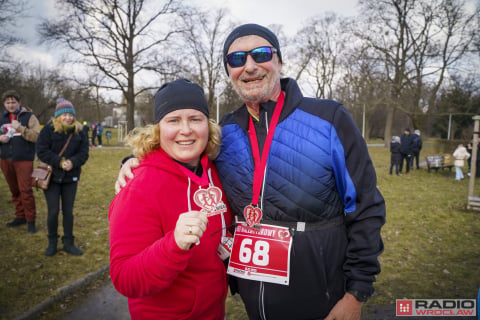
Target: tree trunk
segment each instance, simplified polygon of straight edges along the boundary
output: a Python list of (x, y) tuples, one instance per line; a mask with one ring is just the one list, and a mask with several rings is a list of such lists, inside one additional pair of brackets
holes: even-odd
[(395, 107), (390, 107), (392, 108), (388, 108), (387, 114), (386, 116), (386, 120), (384, 132), (384, 139), (385, 147), (388, 147), (391, 140), (392, 134), (392, 128), (393, 120), (395, 113)]

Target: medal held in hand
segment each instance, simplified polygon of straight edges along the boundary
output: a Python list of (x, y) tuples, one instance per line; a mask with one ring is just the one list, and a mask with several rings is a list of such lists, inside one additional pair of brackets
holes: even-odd
[(222, 200), (222, 192), (220, 188), (213, 186), (208, 187), (210, 188), (204, 189), (198, 189), (194, 194), (194, 201), (198, 206), (202, 208), (201, 211), (205, 213), (209, 217), (215, 215), (220, 214), (227, 211), (227, 208), (225, 204)]

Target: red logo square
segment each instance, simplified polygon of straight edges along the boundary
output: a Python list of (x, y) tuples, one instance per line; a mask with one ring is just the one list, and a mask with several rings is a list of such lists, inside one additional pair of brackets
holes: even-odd
[(399, 316), (409, 316), (413, 315), (413, 304), (412, 300), (397, 300), (396, 303), (396, 315)]

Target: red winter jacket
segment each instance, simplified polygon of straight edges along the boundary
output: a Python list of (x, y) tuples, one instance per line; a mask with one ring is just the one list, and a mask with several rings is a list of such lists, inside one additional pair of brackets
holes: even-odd
[[(203, 174), (200, 178), (173, 160), (163, 150), (157, 150), (148, 155), (134, 172), (134, 177), (113, 200), (109, 209), (110, 231), (110, 273), (114, 285), (119, 292), (128, 297), (129, 308), (132, 319), (223, 319), (225, 314), (224, 304), (227, 292), (227, 285), (225, 267), (222, 261), (217, 255), (217, 251), (225, 225), (229, 226), (232, 221), (230, 207), (226, 213), (209, 217), (208, 225), (198, 245), (194, 246), (189, 250), (183, 250), (178, 247), (174, 239), (174, 230), (179, 215), (190, 210), (201, 210), (193, 200), (194, 192), (200, 188), (208, 188), (209, 182), (221, 189), (220, 183), (216, 169), (206, 157), (202, 157)], [(222, 193), (222, 201), (227, 204), (226, 197)]]

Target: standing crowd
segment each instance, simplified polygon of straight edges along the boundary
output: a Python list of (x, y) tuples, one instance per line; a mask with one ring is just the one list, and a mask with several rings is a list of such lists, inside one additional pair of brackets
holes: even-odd
[[(397, 176), (401, 174), (405, 164), (405, 172), (409, 173), (412, 168), (420, 169), (420, 152), (423, 146), (423, 142), (419, 130), (415, 130), (413, 135), (408, 127), (401, 136), (393, 136), (390, 145), (390, 149), (391, 157), (389, 173), (392, 175), (394, 171)], [(470, 141), (465, 148), (464, 144), (459, 144), (454, 151), (452, 155), (454, 160), (453, 166), (455, 167), (455, 180), (464, 180), (463, 169), (466, 160), (468, 165), (468, 176), (470, 176), (471, 166), (471, 158), (473, 141)], [(477, 158), (477, 167), (480, 162)], [(477, 171), (477, 177), (480, 176)]]
[(390, 171), (390, 175), (394, 166), (396, 175), (400, 175), (402, 173), (404, 164), (405, 164), (405, 172), (408, 173), (416, 166), (416, 169), (420, 169), (420, 152), (423, 146), (423, 142), (421, 138), (420, 130), (415, 130), (412, 135), (410, 128), (406, 128), (401, 136), (393, 136), (390, 144), (391, 160)]
[(92, 124), (91, 146), (94, 147), (102, 147), (102, 136), (104, 129), (103, 124), (99, 122)]

